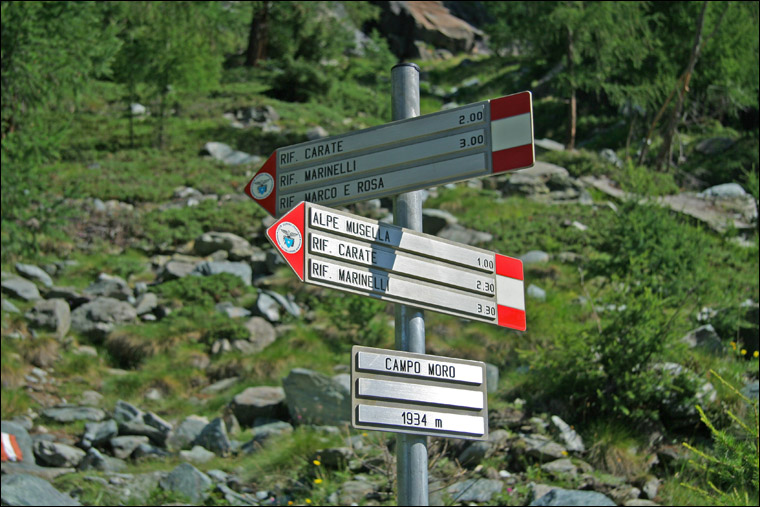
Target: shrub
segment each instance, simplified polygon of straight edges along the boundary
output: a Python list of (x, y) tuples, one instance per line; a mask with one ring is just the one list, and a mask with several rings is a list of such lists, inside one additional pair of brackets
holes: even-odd
[(239, 277), (228, 273), (223, 273), (204, 277), (196, 276), (188, 276), (160, 284), (155, 289), (159, 296), (167, 299), (180, 301), (187, 305), (212, 306), (225, 299), (238, 297), (247, 292), (254, 292), (255, 288), (247, 287)]
[(751, 417), (739, 417), (732, 410), (724, 409), (733, 422), (732, 428), (717, 428), (707, 416), (701, 406), (696, 406), (701, 420), (711, 432), (713, 443), (712, 449), (700, 450), (687, 443), (683, 444), (698, 456), (699, 460), (689, 460), (690, 464), (699, 475), (697, 485), (681, 483), (681, 485), (699, 494), (713, 505), (758, 505), (758, 439), (760, 435), (758, 421), (758, 401), (746, 397), (714, 371), (710, 370), (711, 375), (717, 379), (751, 408)]

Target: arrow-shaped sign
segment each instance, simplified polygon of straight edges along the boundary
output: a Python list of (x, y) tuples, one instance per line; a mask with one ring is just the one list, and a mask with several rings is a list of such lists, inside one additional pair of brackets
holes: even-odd
[(301, 202), (268, 229), (267, 236), (302, 281), (341, 290), (524, 331), (526, 326), (522, 261), (482, 249), (456, 243), (430, 235), (346, 213), (311, 203)]
[(355, 132), (281, 148), (273, 153), (245, 188), (246, 193), (274, 216), (279, 217), (301, 201), (335, 205), (394, 195), (438, 185), (533, 166), (534, 158), (531, 92), (521, 93), (476, 103), (449, 110), (399, 121)]

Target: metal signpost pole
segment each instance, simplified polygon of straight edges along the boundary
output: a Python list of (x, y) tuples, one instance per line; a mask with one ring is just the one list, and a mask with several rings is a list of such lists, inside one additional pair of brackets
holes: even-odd
[[(423, 436), (398, 433), (397, 438), (397, 463), (398, 505), (412, 505), (417, 506), (428, 505), (428, 460), (427, 437)], [(392, 91), (392, 121), (420, 116), (419, 67), (412, 63), (400, 63), (391, 69)], [(423, 311), (406, 305), (395, 304), (395, 344), (397, 350), (425, 354), (425, 328)], [(422, 190), (397, 195), (393, 202), (394, 224), (409, 229), (422, 232)]]

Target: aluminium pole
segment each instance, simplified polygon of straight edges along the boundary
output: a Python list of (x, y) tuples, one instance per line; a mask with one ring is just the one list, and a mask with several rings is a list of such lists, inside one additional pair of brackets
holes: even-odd
[[(397, 467), (398, 505), (428, 506), (428, 459), (427, 436), (397, 433)], [(392, 93), (392, 121), (420, 116), (419, 66), (412, 63), (401, 63), (394, 66), (391, 71)], [(425, 331), (424, 314), (422, 310), (404, 304), (395, 304), (395, 345), (397, 350), (425, 354)], [(398, 194), (394, 199), (393, 206), (394, 224), (412, 230), (422, 232), (422, 190)]]

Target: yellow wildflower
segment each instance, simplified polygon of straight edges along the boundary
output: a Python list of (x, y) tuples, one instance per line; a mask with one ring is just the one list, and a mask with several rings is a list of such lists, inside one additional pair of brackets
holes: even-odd
[(315, 459), (314, 461), (313, 459), (313, 464), (316, 466), (320, 466), (321, 464), (321, 462), (319, 460)]
[(289, 507), (290, 506), (294, 505), (294, 502), (289, 500), (288, 503)]
[(305, 498), (305, 502), (306, 504), (310, 504), (312, 503), (311, 499), (307, 498), (306, 500)]
[(736, 350), (737, 345), (735, 341), (731, 341), (730, 344), (732, 348), (732, 349)]
[(567, 456), (568, 454), (569, 453), (565, 450), (561, 451), (561, 453), (563, 456)]
[(759, 354), (760, 353), (756, 350), (755, 352), (754, 350), (753, 356), (754, 358), (758, 358)]
[(314, 483), (317, 484), (321, 484), (323, 481), (324, 480), (320, 478), (316, 478), (315, 480), (314, 478)]
[(741, 349), (741, 353), (742, 355), (746, 355), (747, 354), (747, 350), (745, 349)]

